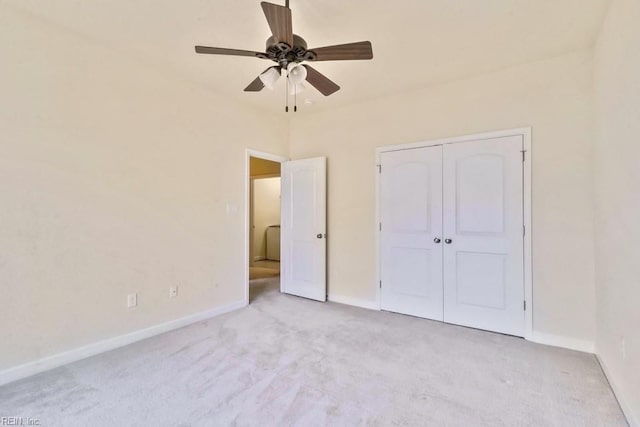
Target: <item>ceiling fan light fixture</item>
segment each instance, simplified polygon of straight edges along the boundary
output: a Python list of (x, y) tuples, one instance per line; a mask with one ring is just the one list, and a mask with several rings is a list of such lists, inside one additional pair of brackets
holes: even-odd
[[(336, 45), (316, 47), (309, 49), (305, 40), (301, 37), (293, 33), (292, 14), (289, 4), (290, 0), (285, 0), (284, 6), (266, 1), (260, 3), (271, 32), (266, 42), (265, 51), (257, 51), (201, 46), (195, 46), (196, 53), (201, 54), (223, 55), (249, 57), (276, 62), (276, 66), (272, 66), (257, 77), (243, 90), (247, 92), (260, 92), (266, 87), (272, 91), (275, 87), (278, 80), (282, 75), (286, 79), (287, 97), (285, 111), (289, 112), (288, 103), (290, 95), (295, 96), (304, 89), (303, 82), (318, 90), (323, 96), (329, 96), (340, 90), (339, 86), (310, 65), (301, 65), (302, 62), (340, 61), (351, 60), (370, 60), (374, 58), (371, 41), (363, 41)], [(297, 105), (294, 104), (293, 112), (297, 111)], [(293, 93), (289, 94), (290, 89)]]
[(297, 86), (306, 80), (307, 76), (307, 70), (304, 66), (297, 64), (290, 64), (288, 71), (288, 77), (290, 82), (293, 86)]
[(273, 90), (277, 82), (280, 77), (280, 73), (273, 67), (272, 67), (260, 75), (259, 78), (267, 89)]

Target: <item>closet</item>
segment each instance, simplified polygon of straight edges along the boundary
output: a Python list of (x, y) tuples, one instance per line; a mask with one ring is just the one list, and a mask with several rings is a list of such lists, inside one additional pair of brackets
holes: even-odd
[(379, 189), (381, 309), (461, 325), (519, 336), (523, 336), (525, 326), (523, 184), (523, 137), (518, 135), (415, 148), (384, 151), (380, 154), (380, 174)]

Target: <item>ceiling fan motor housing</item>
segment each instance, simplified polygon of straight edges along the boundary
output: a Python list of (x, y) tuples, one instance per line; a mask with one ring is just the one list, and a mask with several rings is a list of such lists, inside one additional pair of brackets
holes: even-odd
[(268, 38), (266, 42), (266, 49), (267, 57), (275, 62), (279, 63), (285, 69), (289, 63), (299, 63), (305, 61), (313, 61), (316, 57), (315, 53), (307, 50), (307, 43), (303, 38), (293, 33), (293, 46), (289, 46), (287, 43), (281, 42), (277, 42), (273, 36)]

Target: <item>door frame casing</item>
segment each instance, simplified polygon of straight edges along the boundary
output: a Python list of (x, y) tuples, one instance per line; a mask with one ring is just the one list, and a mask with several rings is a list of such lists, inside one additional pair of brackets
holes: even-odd
[(250, 228), (251, 193), (250, 158), (253, 157), (275, 162), (280, 163), (287, 162), (289, 158), (251, 149), (246, 149), (245, 152), (245, 211), (244, 231), (245, 235), (244, 244), (244, 304), (245, 306), (249, 305), (249, 284), (250, 252), (251, 232)]
[(525, 229), (524, 242), (524, 293), (526, 306), (524, 338), (529, 340), (533, 338), (533, 306), (532, 243), (532, 161), (532, 127), (527, 127), (513, 129), (494, 131), (454, 137), (429, 140), (405, 144), (377, 147), (375, 159), (376, 163), (375, 175), (376, 195), (375, 212), (375, 224), (376, 270), (376, 293), (377, 307), (381, 311), (381, 246), (379, 225), (381, 221), (380, 190), (381, 183), (378, 169), (381, 163), (381, 154), (387, 152), (466, 142), (514, 136), (521, 136), (523, 140), (524, 159), (523, 166), (523, 221)]

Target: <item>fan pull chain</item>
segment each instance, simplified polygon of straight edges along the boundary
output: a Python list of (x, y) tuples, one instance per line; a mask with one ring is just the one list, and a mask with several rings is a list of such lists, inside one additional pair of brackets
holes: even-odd
[(286, 103), (285, 112), (289, 113), (289, 79), (288, 72), (287, 70), (286, 83), (286, 89), (285, 93), (286, 97)]
[(297, 112), (297, 85), (294, 85), (294, 112)]

